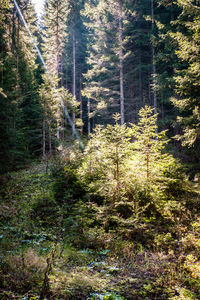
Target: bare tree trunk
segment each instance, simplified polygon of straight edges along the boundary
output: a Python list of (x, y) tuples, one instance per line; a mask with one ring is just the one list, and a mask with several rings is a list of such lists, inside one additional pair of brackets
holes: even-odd
[(62, 144), (64, 147), (65, 135), (65, 116), (63, 112), (62, 125)]
[(88, 99), (88, 106), (87, 104), (88, 108), (88, 136), (89, 138), (91, 133), (91, 129), (90, 114), (91, 110), (90, 103), (90, 99)]
[(52, 142), (51, 133), (51, 129), (49, 125), (49, 154), (52, 155)]
[(161, 91), (161, 101), (162, 99), (161, 104), (161, 108), (160, 106), (161, 110), (161, 117), (163, 121), (165, 117), (164, 101), (163, 103), (164, 96), (163, 93), (163, 88)]
[(57, 127), (56, 132), (56, 136), (59, 141), (60, 138), (60, 133), (59, 122), (57, 119)]
[[(58, 80), (58, 87), (59, 85), (59, 61), (60, 63), (59, 54), (59, 41), (58, 37), (59, 33), (59, 25), (58, 27), (59, 22), (58, 19), (59, 21), (58, 12), (58, 7), (56, 7), (56, 20), (57, 18), (56, 25), (57, 23), (56, 28), (56, 62), (57, 64), (56, 69), (57, 75), (56, 73)], [(57, 133), (56, 135), (58, 140), (60, 139), (60, 135), (59, 120), (60, 113), (58, 114), (57, 127)], [(59, 109), (58, 107), (57, 109)]]
[[(73, 41), (73, 84), (72, 93), (73, 97), (77, 98), (76, 97), (76, 45), (75, 30), (73, 30), (73, 37), (72, 35)], [(73, 122), (73, 133), (75, 129), (75, 112), (73, 112), (73, 118), (72, 116)]]
[(150, 163), (149, 152), (149, 148), (147, 144), (146, 149), (146, 173), (147, 181), (149, 179), (150, 171), (149, 165)]
[(61, 58), (60, 65), (61, 78), (61, 82), (60, 83), (62, 87), (64, 84), (63, 70), (63, 58)]
[[(156, 73), (155, 56), (155, 48), (153, 42), (152, 43), (152, 69), (153, 85), (153, 100), (154, 114), (157, 114), (157, 97), (156, 86), (157, 82), (156, 77)], [(152, 31), (153, 33), (154, 25), (154, 0), (151, 0), (151, 9), (152, 25)]]
[(130, 110), (131, 108), (131, 122), (135, 124), (136, 124), (136, 101), (134, 97), (134, 80), (133, 76), (132, 76), (129, 87), (130, 91), (131, 106)]
[(42, 133), (43, 139), (42, 143), (43, 147), (42, 148), (43, 158), (45, 158), (46, 152), (46, 142), (45, 127), (45, 121), (43, 118), (43, 135)]
[(20, 25), (19, 15), (17, 18), (17, 39), (16, 52), (16, 56), (17, 72), (17, 80), (19, 80), (19, 59), (18, 50), (20, 42), (20, 36), (19, 34), (20, 30), (19, 25), (20, 27), (19, 23)]
[(119, 55), (120, 65), (120, 108), (121, 120), (121, 124), (124, 124), (125, 120), (124, 113), (124, 92), (123, 73), (123, 45), (122, 30), (123, 32), (122, 25), (123, 21), (122, 16), (122, 2), (123, 1), (119, 0), (119, 14), (120, 12), (119, 19), (119, 41), (120, 51)]
[(153, 45), (152, 46), (152, 60), (153, 62), (152, 67), (153, 83), (153, 101), (154, 113), (157, 114), (157, 97), (156, 86), (157, 82), (156, 77), (156, 72), (155, 57), (155, 49)]
[(115, 197), (116, 199), (115, 200), (119, 201), (120, 199), (120, 175), (119, 160), (119, 146), (117, 143), (116, 148), (116, 183), (117, 181), (116, 186), (116, 197)]
[[(81, 76), (80, 78), (80, 92), (79, 96), (80, 106), (80, 117), (83, 125), (83, 102), (81, 91), (82, 91), (82, 85)], [(81, 127), (81, 133), (83, 133), (83, 126), (82, 124)]]

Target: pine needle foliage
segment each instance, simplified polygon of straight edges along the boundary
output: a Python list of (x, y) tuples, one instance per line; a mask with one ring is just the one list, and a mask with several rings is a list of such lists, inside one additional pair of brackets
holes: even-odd
[(166, 203), (173, 199), (173, 191), (178, 184), (178, 163), (172, 156), (164, 151), (169, 139), (166, 136), (166, 130), (158, 133), (157, 128), (157, 115), (155, 115), (151, 107), (146, 106), (139, 111), (139, 121), (138, 125), (132, 124), (130, 128), (125, 125), (118, 125), (119, 116), (115, 114), (115, 124), (105, 127), (101, 126), (97, 126), (85, 150), (84, 157), (82, 165), (79, 169), (79, 173), (89, 185), (92, 192), (102, 196), (110, 203), (110, 208), (117, 210), (119, 209), (118, 213), (126, 217), (130, 217), (144, 212), (150, 204), (154, 211), (164, 212)]

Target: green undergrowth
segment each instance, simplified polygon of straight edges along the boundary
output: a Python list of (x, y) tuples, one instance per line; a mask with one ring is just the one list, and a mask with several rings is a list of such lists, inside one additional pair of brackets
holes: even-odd
[(93, 192), (91, 185), (81, 179), (73, 162), (67, 163), (59, 161), (52, 161), (48, 171), (43, 163), (33, 165), (29, 169), (7, 174), (1, 180), (0, 229), (0, 299), (68, 299), (106, 300), (162, 299), (177, 300), (200, 299), (200, 264), (199, 260), (200, 244), (199, 186), (198, 182), (185, 184), (182, 189), (179, 199), (180, 207), (175, 200), (167, 207), (169, 213), (164, 216), (157, 211), (149, 213), (145, 211), (136, 216), (127, 209), (121, 215), (115, 207), (110, 207), (101, 194)]

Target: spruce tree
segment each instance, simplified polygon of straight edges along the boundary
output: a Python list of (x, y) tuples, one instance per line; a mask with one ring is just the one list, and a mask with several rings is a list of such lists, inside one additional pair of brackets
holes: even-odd
[(82, 97), (83, 76), (82, 74), (86, 72), (86, 64), (85, 60), (86, 58), (87, 36), (87, 32), (83, 22), (84, 16), (80, 13), (84, 6), (85, 1), (75, 1), (69, 0), (66, 1), (68, 9), (67, 22), (67, 31), (68, 39), (65, 43), (65, 51), (63, 57), (63, 67), (64, 69), (63, 74), (63, 78), (64, 86), (70, 91), (74, 98), (74, 101), (77, 102), (77, 107), (79, 103), (80, 112), (80, 116), (75, 110), (73, 116), (74, 123), (81, 125), (83, 131), (84, 107), (85, 109), (84, 100)]
[[(45, 11), (43, 23), (44, 27), (42, 39), (42, 48), (45, 61), (48, 70), (47, 72), (51, 76), (45, 75), (43, 77), (44, 84), (42, 87), (41, 92), (44, 111), (43, 126), (43, 136), (42, 140), (43, 146), (43, 156), (45, 153), (44, 148), (45, 142), (44, 142), (46, 134), (46, 124), (48, 124), (48, 148), (50, 153), (52, 153), (53, 141), (55, 141), (54, 137), (56, 136), (59, 141), (61, 141), (61, 135), (63, 135), (64, 129), (63, 125), (64, 123), (64, 115), (59, 98), (59, 92), (55, 90), (62, 86), (63, 59), (63, 55), (65, 43), (65, 39), (67, 38), (66, 29), (67, 7), (67, 2), (50, 0), (45, 2)], [(50, 115), (55, 118), (53, 119), (49, 118)], [(55, 130), (55, 121), (57, 125)], [(48, 103), (44, 104), (45, 100)]]
[(42, 47), (46, 64), (51, 75), (51, 76), (59, 78), (62, 71), (62, 57), (66, 36), (67, 38), (66, 31), (67, 5), (65, 1), (48, 0), (45, 4), (45, 11), (43, 24), (44, 26), (43, 44)]
[(88, 19), (85, 26), (89, 29), (91, 36), (90, 43), (88, 47), (89, 52), (88, 65), (89, 70), (85, 75), (85, 81), (86, 79), (85, 88), (83, 94), (89, 99), (91, 112), (89, 117), (93, 116), (99, 122), (109, 122), (111, 118), (112, 113), (116, 112), (120, 112), (121, 116), (121, 122), (124, 123), (124, 72), (123, 68), (124, 62), (124, 53), (123, 20), (124, 16), (123, 6), (121, 1), (106, 1), (102, 0), (95, 3), (86, 3), (85, 7), (84, 14)]
[(177, 43), (177, 49), (176, 53), (180, 63), (177, 67), (175, 76), (177, 97), (172, 98), (173, 104), (180, 110), (180, 114), (177, 120), (183, 129), (183, 135), (180, 137), (184, 145), (193, 145), (194, 143), (198, 144), (200, 136), (200, 112), (199, 108), (200, 78), (200, 74), (199, 53), (200, 49), (199, 36), (200, 28), (199, 5), (198, 1), (196, 2), (189, 0), (187, 2), (181, 1), (176, 2), (181, 9), (181, 13), (178, 19), (179, 29), (176, 33), (172, 33), (171, 35)]
[[(7, 162), (6, 169), (13, 168), (23, 165), (25, 160), (30, 157), (39, 154), (41, 150), (40, 136), (41, 132), (41, 126), (40, 122), (41, 114), (41, 110), (35, 77), (36, 63), (35, 65), (36, 54), (27, 32), (26, 31), (14, 6), (10, 6), (6, 11), (1, 30), (1, 59), (2, 63), (1, 82), (4, 94), (1, 97), (5, 98), (4, 93), (8, 97), (1, 102), (2, 108), (1, 128), (4, 130), (4, 143), (3, 157), (7, 157)], [(26, 21), (34, 34), (37, 29), (33, 6), (30, 1), (18, 2)]]

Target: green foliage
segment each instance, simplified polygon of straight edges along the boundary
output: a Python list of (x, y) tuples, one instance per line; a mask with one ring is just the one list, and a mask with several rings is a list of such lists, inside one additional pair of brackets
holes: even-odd
[[(19, 19), (19, 15), (16, 13), (16, 9), (11, 5), (5, 10), (4, 21), (0, 30), (1, 47), (0, 51), (1, 73), (1, 77), (0, 90), (4, 90), (0, 94), (0, 108), (1, 112), (0, 119), (0, 140), (2, 145), (0, 154), (0, 165), (1, 173), (21, 167), (28, 162), (30, 158), (36, 158), (40, 152), (41, 142), (40, 138), (41, 132), (41, 118), (42, 110), (38, 90), (37, 79), (35, 74), (36, 66), (36, 55), (31, 42)], [(29, 0), (24, 7), (20, 2), (19, 4), (27, 23), (30, 28), (34, 37), (37, 29), (33, 6)]]
[(200, 29), (199, 22), (199, 8), (197, 4), (190, 0), (185, 3), (182, 1), (177, 2), (178, 7), (181, 9), (181, 13), (178, 18), (178, 27), (175, 33), (171, 33), (171, 35), (177, 44), (176, 53), (178, 57), (180, 64), (176, 70), (175, 76), (177, 97), (172, 98), (172, 102), (179, 110), (179, 114), (177, 121), (183, 129), (183, 134), (176, 136), (182, 141), (183, 145), (187, 145), (191, 146), (198, 142), (199, 136), (200, 117), (199, 110), (199, 82), (200, 78), (199, 76), (200, 72), (199, 59), (199, 52), (200, 46), (198, 37)]
[[(101, 126), (97, 126), (89, 142), (85, 151), (86, 159), (85, 159), (79, 172), (81, 176), (87, 173), (86, 178), (88, 177), (92, 179), (90, 184), (92, 191), (96, 190), (100, 194), (112, 199), (114, 201), (120, 198), (121, 190), (121, 186), (122, 174), (124, 174), (125, 165), (124, 163), (125, 159), (128, 155), (129, 151), (129, 143), (128, 130), (125, 125), (119, 125), (117, 121), (119, 116), (116, 116), (116, 122), (114, 126), (108, 125), (105, 129)], [(94, 182), (93, 178), (97, 179)]]
[(53, 189), (54, 197), (57, 203), (61, 205), (70, 205), (74, 204), (80, 200), (84, 200), (84, 199), (86, 195), (86, 191), (83, 184), (78, 177), (77, 172), (75, 168), (69, 164), (62, 167), (60, 164), (53, 166), (51, 171), (54, 182), (52, 187)]
[(120, 224), (119, 216), (125, 219), (134, 218), (135, 220), (146, 211), (148, 215), (152, 213), (157, 213), (165, 215), (165, 207), (167, 202), (175, 197), (175, 190), (181, 190), (178, 168), (178, 164), (173, 157), (173, 156), (164, 152), (165, 147), (168, 142), (165, 131), (158, 133), (156, 124), (157, 116), (153, 114), (153, 109), (147, 106), (141, 109), (139, 115), (140, 117), (138, 125), (132, 124), (131, 128), (117, 124), (118, 116), (115, 117), (116, 120), (115, 125), (109, 125), (105, 128), (102, 126), (97, 126), (85, 150), (85, 156), (83, 160), (82, 165), (79, 169), (79, 174), (89, 186), (91, 192), (103, 195), (107, 203), (109, 200), (110, 209), (105, 210), (105, 215), (115, 213), (116, 217), (111, 217), (106, 221), (107, 225), (113, 228)]
[[(195, 217), (184, 206), (194, 194), (181, 192), (181, 203), (178, 207), (178, 201), (166, 201), (165, 207), (169, 212), (167, 221), (155, 215), (156, 207), (151, 204), (147, 207), (148, 200), (157, 201), (150, 185), (151, 199), (149, 195), (149, 188), (141, 187), (137, 181), (137, 185), (132, 184), (132, 193), (135, 197), (121, 193), (121, 200), (115, 200), (115, 206), (107, 200), (104, 193), (104, 205), (91, 202), (91, 187), (92, 177), (83, 177), (82, 166), (76, 171), (74, 160), (70, 163), (63, 166), (62, 161), (50, 162), (52, 173), (46, 173), (44, 164), (34, 165), (30, 169), (10, 174), (6, 182), (6, 190), (0, 192), (5, 202), (1, 204), (1, 211), (6, 213), (1, 214), (0, 235), (1, 247), (0, 268), (1, 296), (18, 297), (24, 298), (29, 290), (29, 297), (38, 297), (41, 293), (48, 264), (51, 259), (51, 268), (48, 272), (49, 285), (53, 298), (76, 299), (107, 299), (134, 299), (147, 297), (152, 299), (158, 296), (164, 299), (169, 299), (175, 297), (193, 297), (198, 299), (199, 281), (199, 263), (198, 259), (199, 243), (199, 219), (190, 220)], [(59, 184), (64, 200), (55, 198), (55, 185), (62, 169), (63, 180)], [(75, 189), (72, 202), (67, 203), (64, 194), (68, 195), (65, 188), (70, 183)], [(110, 135), (110, 127), (107, 136), (111, 150), (116, 148), (115, 140)], [(84, 194), (82, 198), (76, 190), (84, 181)], [(128, 136), (129, 153), (135, 154)], [(115, 151), (110, 151), (108, 159), (112, 162)], [(150, 172), (149, 180), (155, 180)], [(120, 164), (121, 170), (126, 165)], [(130, 136), (131, 129), (126, 130)], [(180, 194), (176, 190), (176, 198)], [(120, 145), (120, 151), (125, 149)], [(173, 197), (172, 190), (169, 198)], [(135, 206), (135, 200), (137, 204), (137, 210)]]
[(137, 177), (141, 175), (140, 181), (146, 177), (147, 181), (151, 182), (160, 180), (166, 181), (165, 173), (170, 172), (175, 170), (175, 161), (173, 157), (163, 151), (168, 141), (165, 131), (158, 133), (157, 123), (157, 116), (153, 113), (153, 109), (147, 106), (141, 109), (139, 113), (139, 117), (140, 117), (138, 125), (133, 124), (131, 133), (135, 140), (133, 144), (133, 151), (135, 151), (135, 157), (136, 165), (133, 165), (133, 168), (139, 169), (139, 175), (137, 172)]
[[(36, 61), (36, 53), (13, 5), (0, 11), (0, 21), (0, 173), (26, 166), (30, 159), (40, 155), (42, 145), (47, 164), (35, 164), (26, 169), (0, 176), (0, 299), (43, 299), (44, 287), (48, 290), (46, 298), (59, 299), (199, 299), (200, 279), (199, 252), (200, 248), (199, 195), (198, 175), (194, 177), (195, 182), (190, 182), (180, 173), (179, 162), (168, 153), (166, 148), (168, 141), (165, 131), (160, 132), (157, 126), (157, 116), (151, 107), (143, 105), (152, 103), (153, 89), (157, 88), (159, 118), (164, 128), (168, 126), (172, 134), (172, 120), (177, 112), (172, 109), (168, 101), (172, 94), (176, 92), (173, 102), (180, 111), (178, 121), (183, 127), (183, 144), (195, 145), (196, 151), (189, 149), (193, 161), (199, 161), (198, 143), (199, 135), (199, 6), (197, 2), (191, 0), (174, 2), (166, 0), (140, 2), (107, 0), (91, 1), (59, 1), (47, 0), (45, 12), (42, 41), (42, 47), (47, 66), (54, 77), (56, 89)], [(73, 147), (63, 148), (71, 139), (66, 130), (69, 126), (66, 121), (58, 98), (58, 92), (73, 117), (81, 103), (81, 118), (93, 127), (100, 122), (91, 135), (83, 155)], [(119, 65), (121, 58), (123, 62), (125, 109), (125, 118), (127, 125), (118, 125), (120, 117), (117, 113), (111, 121), (109, 115), (119, 110), (120, 78)], [(38, 33), (34, 11), (30, 1), (18, 1), (24, 16), (36, 40)], [(47, 154), (52, 155), (57, 148), (63, 159), (50, 160)], [(122, 40), (119, 44), (119, 23), (122, 17)], [(158, 85), (153, 84), (152, 73), (156, 75)], [(192, 172), (198, 173), (198, 165), (194, 165)], [(87, 112), (86, 96), (91, 106)], [(152, 63), (156, 64), (156, 73), (152, 69)], [(150, 13), (152, 4), (155, 13)], [(154, 46), (155, 56), (151, 53)], [(70, 96), (72, 89), (75, 97)]]

